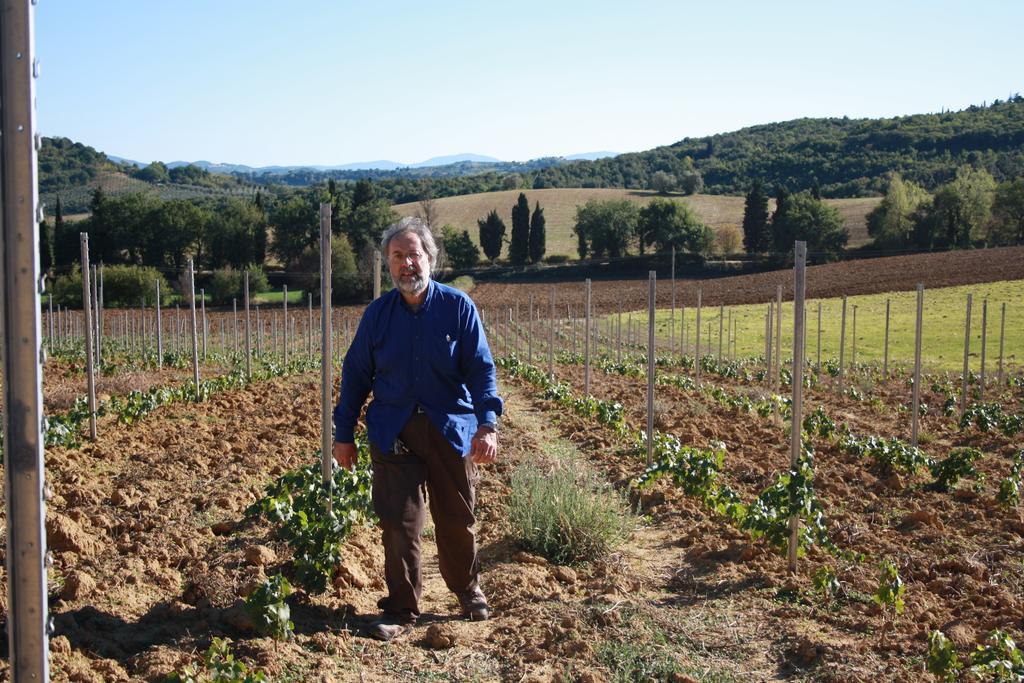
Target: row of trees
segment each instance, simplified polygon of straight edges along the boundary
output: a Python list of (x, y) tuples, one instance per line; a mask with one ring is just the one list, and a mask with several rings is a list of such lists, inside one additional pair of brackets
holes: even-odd
[(806, 241), (808, 250), (817, 260), (831, 260), (837, 258), (847, 244), (849, 236), (838, 210), (822, 201), (815, 191), (790, 193), (783, 186), (776, 190), (776, 204), (774, 212), (769, 213), (769, 199), (761, 182), (755, 181), (746, 196), (742, 228), (744, 248), (751, 253), (772, 253), (786, 256), (792, 251), (794, 240)]
[(577, 208), (573, 231), (577, 238), (577, 251), (581, 259), (591, 257), (617, 257), (626, 255), (635, 243), (642, 255), (647, 246), (653, 246), (656, 251), (679, 250), (702, 254), (709, 252), (714, 239), (714, 233), (687, 205), (658, 197), (642, 208), (629, 200), (591, 200)]
[(880, 249), (903, 249), (964, 248), (1024, 244), (1024, 177), (998, 184), (986, 170), (963, 165), (952, 181), (939, 187), (933, 195), (929, 195), (921, 186), (896, 174), (891, 174), (884, 199), (866, 218), (869, 235), (875, 238), (874, 246)]
[[(520, 193), (518, 199), (511, 212), (512, 228), (509, 243), (509, 262), (514, 266), (523, 266), (529, 263), (538, 263), (543, 259), (546, 249), (546, 219), (538, 201), (531, 216), (528, 200), (524, 193)], [(495, 209), (483, 219), (478, 220), (479, 240), (485, 255), (492, 264), (500, 257), (505, 240), (506, 225)]]

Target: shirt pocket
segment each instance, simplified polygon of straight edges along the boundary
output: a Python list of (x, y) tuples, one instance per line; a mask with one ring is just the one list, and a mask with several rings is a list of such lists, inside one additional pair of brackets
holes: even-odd
[(453, 373), (458, 366), (459, 343), (455, 335), (442, 333), (438, 335), (435, 340), (435, 357), (439, 369), (447, 373)]

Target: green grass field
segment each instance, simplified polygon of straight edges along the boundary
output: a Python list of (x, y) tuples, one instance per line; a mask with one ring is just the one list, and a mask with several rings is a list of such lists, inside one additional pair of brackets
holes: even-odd
[[(644, 190), (559, 188), (561, 189), (524, 190), (532, 211), (538, 201), (543, 209), (546, 221), (547, 255), (563, 255), (576, 258), (576, 238), (571, 231), (575, 221), (576, 206), (584, 204), (589, 200), (615, 200), (626, 199), (645, 205), (658, 196), (655, 192)], [(435, 199), (434, 203), (440, 225), (449, 224), (460, 230), (467, 230), (474, 243), (479, 244), (477, 220), (484, 218), (494, 208), (505, 222), (507, 231), (511, 231), (511, 210), (521, 190), (510, 190)], [(701, 195), (690, 196), (670, 195), (671, 199), (685, 203), (698, 214), (703, 221), (716, 230), (728, 226), (741, 227), (745, 197), (739, 196)], [(869, 241), (865, 220), (866, 214), (878, 204), (881, 198), (855, 198), (851, 199), (827, 199), (827, 203), (837, 208), (842, 216), (850, 234), (849, 247), (859, 246)], [(416, 215), (421, 211), (419, 203), (405, 203), (393, 207), (401, 216)], [(507, 255), (507, 246), (502, 255)]]
[[(977, 372), (981, 365), (982, 309), (984, 299), (988, 300), (986, 368), (988, 373), (994, 373), (999, 350), (1001, 304), (1006, 304), (1004, 363), (1020, 367), (1024, 358), (1024, 279), (938, 289), (925, 291), (922, 340), (922, 363), (925, 371), (962, 371), (967, 293), (973, 294), (969, 365)], [(852, 361), (855, 343), (857, 362), (883, 362), (886, 299), (891, 300), (889, 363), (913, 365), (916, 306), (916, 291), (847, 297), (846, 362)], [(821, 359), (839, 358), (842, 299), (807, 300), (807, 359), (816, 361), (818, 332), (817, 309), (821, 303)], [(763, 354), (766, 304), (729, 307), (725, 308), (726, 328), (730, 310), (737, 327), (737, 351), (742, 356)], [(711, 353), (718, 354), (719, 308), (702, 309), (702, 351), (707, 348), (709, 324), (711, 331)], [(783, 302), (782, 341), (785, 358), (791, 357), (794, 315), (793, 302)], [(660, 344), (667, 344), (671, 311), (658, 309), (656, 320)], [(692, 353), (696, 311), (691, 307), (686, 310), (687, 339)], [(681, 336), (682, 316), (677, 309), (675, 319), (677, 345)], [(633, 312), (633, 320), (646, 320), (646, 310)], [(853, 331), (853, 319), (856, 306), (856, 337)]]

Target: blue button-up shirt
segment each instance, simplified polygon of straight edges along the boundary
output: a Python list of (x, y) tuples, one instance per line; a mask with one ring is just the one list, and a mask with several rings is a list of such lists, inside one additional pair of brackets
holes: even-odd
[(383, 451), (388, 452), (418, 404), (454, 448), (465, 456), (471, 449), (471, 438), (481, 423), (493, 423), (502, 412), (503, 402), (497, 393), (495, 367), (475, 305), (464, 292), (430, 280), (423, 304), (414, 313), (395, 288), (371, 303), (365, 310), (343, 364), (340, 398), (334, 411), (335, 439), (339, 442), (352, 442), (359, 413), (371, 389), (374, 397), (366, 414), (369, 441)]

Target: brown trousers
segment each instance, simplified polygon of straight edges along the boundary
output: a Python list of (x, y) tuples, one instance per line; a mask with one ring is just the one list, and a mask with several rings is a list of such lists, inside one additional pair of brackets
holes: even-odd
[(479, 567), (474, 527), (476, 468), (468, 455), (464, 458), (449, 443), (424, 413), (414, 413), (401, 432), (395, 450), (386, 453), (371, 444), (373, 479), (372, 497), (374, 510), (379, 519), (385, 555), (385, 578), (389, 595), (378, 603), (388, 615), (410, 623), (418, 618), (422, 584), (420, 557), (420, 539), (425, 520), (425, 493), (434, 524), (440, 572), (448, 588), (458, 595), (477, 591)]

